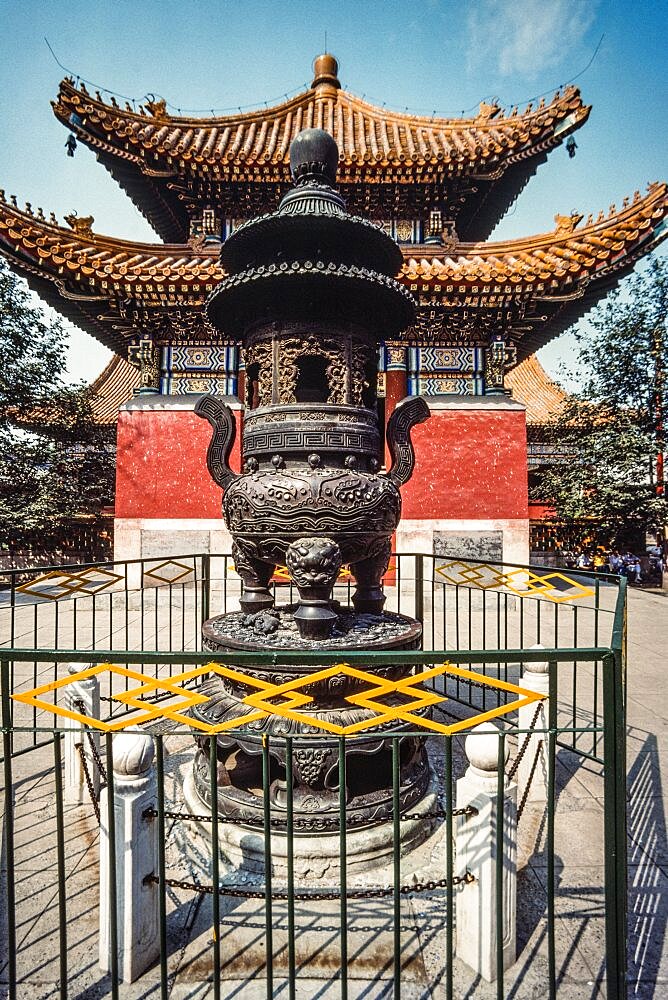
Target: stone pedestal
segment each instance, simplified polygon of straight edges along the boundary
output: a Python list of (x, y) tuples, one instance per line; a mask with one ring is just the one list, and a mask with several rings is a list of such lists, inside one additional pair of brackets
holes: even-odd
[[(297, 655), (304, 652), (341, 653), (341, 664), (319, 671), (297, 662), (276, 667), (261, 665), (245, 668), (243, 675), (212, 674), (198, 689), (208, 700), (190, 709), (196, 721), (216, 728), (224, 720), (229, 730), (217, 734), (218, 810), (225, 827), (233, 822), (262, 832), (264, 825), (263, 785), (266, 778), (262, 746), (269, 756), (268, 793), (278, 834), (286, 832), (286, 782), (293, 781), (293, 826), (296, 836), (336, 839), (339, 829), (339, 757), (343, 735), (346, 760), (346, 824), (350, 832), (390, 822), (393, 814), (392, 734), (399, 740), (401, 812), (412, 812), (428, 790), (429, 768), (424, 735), (415, 734), (412, 722), (378, 720), (384, 710), (402, 702), (403, 696), (391, 690), (373, 701), (370, 690), (384, 681), (396, 681), (409, 675), (411, 667), (401, 663), (401, 651), (419, 648), (423, 629), (417, 620), (393, 613), (365, 614), (337, 606), (337, 619), (333, 635), (326, 641), (301, 638), (294, 616), (294, 604), (253, 616), (233, 612), (210, 620), (203, 625), (203, 647), (223, 664), (227, 650), (264, 653), (276, 648)], [(195, 813), (210, 805), (210, 737), (195, 735), (199, 749), (194, 763), (193, 782), (200, 801)], [(397, 662), (379, 666), (358, 664), (353, 672), (344, 662), (347, 649), (368, 652), (397, 650)], [(273, 708), (291, 699), (293, 691), (297, 700), (285, 717)], [(289, 770), (285, 737), (293, 737), (292, 773)], [(249, 704), (248, 697), (262, 693), (263, 706)], [(368, 693), (369, 705), (354, 700)], [(423, 714), (429, 709), (415, 708), (415, 712)], [(315, 672), (318, 680), (306, 681)]]
[[(73, 728), (75, 724), (72, 720), (68, 719), (63, 722), (66, 727), (64, 746), (64, 801), (69, 804), (79, 804), (89, 801), (89, 793), (82, 758), (78, 745), (82, 746), (93, 794), (99, 796), (100, 784), (100, 774), (94, 755), (93, 746), (99, 753), (100, 743), (100, 733), (97, 729), (79, 730)], [(86, 715), (93, 719), (100, 719), (100, 701), (99, 680), (96, 676), (70, 683), (66, 689), (66, 706), (70, 711)], [(75, 674), (81, 672), (82, 664), (75, 663), (68, 666), (69, 674)]]
[[(523, 734), (519, 736), (520, 746), (528, 741), (517, 771), (518, 792), (521, 799), (529, 785), (526, 797), (527, 802), (547, 803), (548, 769), (546, 728), (548, 724), (549, 665), (547, 661), (524, 663), (520, 683), (523, 688), (545, 696), (545, 701), (522, 706), (518, 713), (518, 728), (529, 730), (535, 718), (535, 734)], [(529, 648), (536, 649), (544, 649), (540, 643)]]
[[(340, 875), (340, 834), (295, 833), (293, 840), (293, 863), (295, 877), (337, 883)], [(385, 822), (378, 825), (349, 830), (346, 836), (346, 860), (348, 873), (357, 873), (388, 864), (394, 855), (394, 831), (392, 822)], [(250, 872), (263, 873), (265, 869), (265, 849), (264, 830), (236, 823), (220, 823), (219, 828), (219, 846), (222, 854), (236, 867)], [(433, 814), (437, 807), (437, 788), (433, 779), (426, 793), (409, 811), (414, 818), (400, 822), (400, 852), (402, 857), (427, 840), (436, 824)], [(272, 875), (282, 880), (287, 877), (288, 843), (285, 830), (271, 830)], [(186, 807), (196, 815), (210, 815), (210, 808), (203, 803), (196, 789), (193, 773), (188, 773), (185, 779), (183, 790)], [(208, 847), (211, 837), (211, 825), (207, 822), (199, 824), (201, 836)]]
[[(475, 878), (459, 896), (457, 902), (456, 955), (489, 982), (496, 980), (498, 939), (500, 933), (504, 971), (516, 961), (516, 785), (508, 783), (504, 776), (503, 804), (500, 811), (498, 800), (498, 773), (499, 731), (488, 724), (481, 724), (473, 729), (465, 742), (465, 749), (470, 765), (465, 775), (457, 781), (456, 804), (458, 809), (471, 805), (477, 810), (477, 815), (457, 817), (455, 866), (457, 876), (469, 871)], [(501, 851), (501, 909), (498, 904), (497, 885), (497, 859)]]

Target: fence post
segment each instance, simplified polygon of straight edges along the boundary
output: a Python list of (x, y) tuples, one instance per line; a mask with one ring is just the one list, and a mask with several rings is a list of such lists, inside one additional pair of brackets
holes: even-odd
[[(520, 708), (518, 714), (518, 727), (521, 731), (530, 729), (535, 718), (536, 733), (518, 736), (518, 751), (522, 748), (528, 740), (517, 770), (518, 795), (521, 802), (526, 792), (526, 802), (546, 803), (548, 796), (547, 738), (544, 732), (548, 727), (549, 661), (524, 662), (520, 686), (532, 692), (546, 696), (542, 702), (525, 705)], [(545, 649), (541, 644), (535, 644), (530, 649)]]
[[(116, 961), (120, 979), (125, 982), (134, 982), (159, 955), (159, 892), (157, 883), (147, 878), (157, 869), (157, 825), (153, 814), (157, 807), (157, 781), (153, 760), (154, 750), (152, 738), (145, 734), (125, 733), (113, 737), (113, 783), (116, 849), (114, 871), (110, 871), (107, 821), (106, 788), (102, 791), (100, 841), (100, 967), (105, 971), (110, 971), (112, 963)], [(109, 904), (110, 881), (116, 877), (118, 942), (119, 955), (111, 956)]]
[[(463, 876), (468, 870), (476, 880), (465, 885), (456, 898), (456, 955), (487, 981), (494, 981), (497, 975), (498, 937), (500, 933), (504, 970), (516, 961), (516, 786), (503, 777), (503, 814), (501, 836), (498, 831), (499, 780), (498, 775), (500, 732), (488, 724), (482, 724), (473, 728), (465, 743), (465, 752), (470, 765), (464, 776), (456, 782), (456, 805), (458, 810), (470, 805), (478, 811), (476, 815), (456, 816), (456, 875)], [(502, 890), (497, 894), (497, 852), (502, 850)]]
[(424, 558), (422, 554), (415, 554), (415, 618), (422, 623), (424, 619)]
[(210, 617), (211, 597), (211, 558), (209, 553), (203, 553), (202, 558), (201, 570), (202, 572), (202, 620), (205, 621)]
[[(74, 730), (71, 728), (65, 731), (64, 776), (64, 802), (71, 804), (80, 804), (87, 800), (88, 791), (81, 756), (77, 746), (81, 743), (88, 768), (88, 772), (94, 795), (99, 797), (100, 775), (91, 745), (91, 740), (99, 754), (100, 740), (99, 730), (91, 729)], [(65, 688), (66, 709), (98, 720), (100, 716), (100, 690), (97, 675), (86, 679), (74, 681)], [(74, 674), (86, 668), (84, 664), (73, 663), (68, 666), (69, 673)], [(66, 720), (66, 724), (71, 727), (75, 725), (74, 720)]]

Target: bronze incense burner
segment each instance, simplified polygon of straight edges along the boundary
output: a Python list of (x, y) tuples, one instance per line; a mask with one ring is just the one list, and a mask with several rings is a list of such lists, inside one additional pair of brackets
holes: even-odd
[[(386, 431), (392, 467), (381, 473), (382, 445), (376, 408), (377, 353), (380, 340), (394, 339), (414, 320), (415, 302), (395, 278), (403, 259), (395, 242), (370, 221), (348, 214), (335, 185), (338, 149), (328, 133), (310, 128), (297, 135), (289, 151), (295, 187), (283, 198), (277, 211), (240, 226), (222, 246), (221, 259), (226, 275), (206, 305), (210, 323), (243, 344), (246, 367), (246, 405), (242, 446), (243, 472), (236, 475), (227, 464), (235, 433), (233, 413), (216, 395), (202, 397), (195, 410), (214, 427), (208, 454), (208, 470), (223, 490), (223, 514), (233, 538), (234, 565), (243, 582), (240, 611), (212, 619), (203, 625), (204, 647), (216, 652), (233, 649), (413, 649), (421, 643), (421, 624), (405, 616), (385, 612), (382, 584), (401, 510), (400, 486), (409, 480), (415, 464), (410, 429), (430, 415), (423, 398), (408, 398), (394, 410)], [(329, 831), (338, 825), (337, 744), (316, 725), (271, 716), (248, 724), (249, 732), (320, 735), (296, 752), (295, 828)], [(262, 825), (262, 805), (250, 789), (257, 783), (257, 740), (218, 736), (220, 809), (242, 823)], [(348, 752), (375, 756), (377, 764), (351, 780), (349, 823), (363, 825), (387, 819), (390, 807), (389, 742), (379, 737), (347, 741)], [(369, 710), (346, 703), (346, 696), (365, 685), (343, 673), (304, 687), (313, 700), (300, 717), (345, 724), (374, 716)], [(248, 687), (216, 677), (201, 688), (211, 699), (192, 711), (210, 723), (237, 717), (241, 727), (250, 711), (243, 703)], [(402, 745), (402, 803), (414, 803), (425, 791), (429, 773), (422, 737), (407, 737)], [(298, 604), (275, 607), (269, 583), (277, 565), (286, 565), (299, 595)], [(332, 599), (341, 566), (348, 565), (357, 582), (350, 609)], [(250, 673), (280, 685), (310, 672), (297, 665), (279, 670), (259, 667)], [(273, 799), (280, 808), (286, 782), (284, 753), (276, 740)], [(208, 759), (201, 752), (194, 768), (198, 795), (208, 801)], [(395, 665), (376, 670), (376, 675), (395, 678), (408, 674), (409, 668)]]

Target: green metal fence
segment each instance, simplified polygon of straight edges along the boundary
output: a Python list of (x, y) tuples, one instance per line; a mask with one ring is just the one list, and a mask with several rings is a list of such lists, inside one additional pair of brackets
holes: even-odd
[[(159, 690), (158, 682), (211, 662), (213, 656), (198, 650), (202, 618), (231, 609), (241, 587), (227, 557), (187, 556), (169, 561), (188, 575), (152, 586), (153, 559), (67, 569), (71, 588), (115, 574), (108, 590), (44, 595), (43, 589), (59, 585), (59, 567), (14, 576), (6, 593), (1, 660), (5, 795), (3, 868), (6, 889), (4, 977), (9, 997), (36, 996), (32, 981), (36, 948), (25, 931), (32, 895), (24, 889), (25, 829), (33, 802), (23, 783), (42, 782), (47, 789), (44, 832), (37, 825), (30, 843), (38, 850), (43, 835), (49, 889), (57, 905), (51, 925), (53, 996), (169, 996), (181, 983), (176, 958), (184, 948), (179, 922), (185, 907), (212, 938), (197, 957), (210, 991), (191, 995), (297, 996), (301, 983), (324, 968), (343, 998), (363, 967), (377, 986), (368, 996), (400, 995), (411, 987), (416, 937), (433, 932), (440, 956), (426, 970), (430, 985), (448, 999), (460, 996), (523, 997), (521, 983), (536, 963), (529, 947), (505, 974), (500, 944), (494, 985), (472, 980), (453, 949), (458, 896), (467, 889), (465, 873), (457, 875), (453, 836), (457, 821), (455, 782), (466, 762), (463, 746), (467, 731), (427, 734), (440, 799), (430, 820), (442, 834), (442, 850), (428, 877), (406, 881), (407, 860), (401, 856), (401, 833), (411, 814), (401, 806), (400, 744), (412, 732), (385, 730), (392, 742), (392, 853), (387, 879), (355, 873), (348, 864), (345, 736), (339, 736), (339, 860), (337, 881), (320, 888), (296, 873), (291, 772), (295, 751), (312, 737), (244, 737), (257, 742), (262, 761), (264, 871), (250, 877), (228, 869), (215, 849), (225, 817), (217, 815), (217, 783), (211, 782), (212, 815), (194, 820), (182, 801), (171, 762), (179, 752), (188, 757), (192, 732), (167, 717), (143, 727), (154, 738), (158, 783), (157, 822), (160, 851), (154, 878), (160, 901), (160, 958), (135, 995), (120, 982), (116, 965), (103, 977), (75, 942), (82, 919), (79, 894), (96, 899), (95, 878), (81, 890), (71, 869), (81, 836), (94, 852), (96, 824), (92, 806), (66, 807), (62, 793), (62, 739), (75, 725), (64, 719), (56, 729), (51, 711), (13, 698), (42, 685), (65, 680), (69, 665), (108, 664), (131, 668), (157, 684), (146, 702), (170, 704), (175, 692)], [(547, 800), (537, 835), (545, 866), (543, 991), (549, 996), (568, 995), (558, 931), (557, 824), (560, 754), (565, 753), (595, 770), (603, 802), (605, 929), (599, 976), (609, 998), (625, 998), (626, 908), (625, 719), (625, 584), (617, 578), (483, 564), (434, 556), (397, 556), (385, 581), (388, 608), (414, 615), (425, 623), (425, 650), (412, 653), (225, 653), (224, 664), (241, 671), (263, 665), (304, 664), (316, 670), (342, 662), (365, 669), (402, 661), (419, 673), (445, 661), (474, 672), (477, 679), (446, 673), (424, 683), (445, 700), (434, 707), (434, 720), (450, 725), (505, 705), (513, 696), (493, 683), (520, 684), (526, 663), (549, 662), (548, 724), (540, 730), (547, 752)], [(133, 681), (110, 671), (102, 677), (103, 722), (133, 726), (137, 708), (116, 700)], [(512, 709), (499, 717), (498, 800), (503, 798), (506, 746), (515, 760), (528, 735)], [(270, 796), (273, 740), (282, 740), (286, 796), (280, 810)], [(308, 952), (315, 919), (329, 928), (327, 943), (320, 961)], [(185, 876), (177, 866), (195, 842), (201, 846), (198, 870)], [(274, 875), (272, 841), (286, 837), (286, 872)], [(107, 733), (102, 760), (108, 785), (113, 787), (113, 733)], [(109, 861), (113, 871), (116, 860), (114, 809), (108, 809)], [(109, 899), (112, 951), (119, 934), (114, 892)], [(248, 925), (258, 924), (258, 942), (238, 953)], [(275, 584), (280, 601), (290, 599), (290, 582), (279, 578)], [(502, 829), (498, 829), (494, 849), (497, 866), (503, 865)], [(345, 600), (351, 584), (343, 578), (336, 594)], [(529, 806), (519, 823), (533, 824), (537, 817)], [(375, 968), (370, 944), (375, 929), (378, 944)], [(215, 737), (208, 737), (212, 761), (216, 760)], [(61, 688), (46, 696), (57, 705)], [(77, 839), (68, 840), (70, 825), (78, 829)], [(358, 932), (360, 918), (370, 931)], [(241, 977), (247, 986), (230, 986)]]

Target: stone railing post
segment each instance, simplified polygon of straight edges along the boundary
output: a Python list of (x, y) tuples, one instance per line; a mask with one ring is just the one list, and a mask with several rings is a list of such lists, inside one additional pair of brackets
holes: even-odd
[[(64, 735), (64, 801), (69, 804), (79, 804), (87, 800), (88, 792), (82, 761), (77, 745), (82, 744), (92, 788), (94, 795), (99, 797), (100, 777), (91, 746), (91, 740), (99, 752), (100, 740), (99, 730), (94, 729), (86, 730), (74, 730), (75, 720), (65, 719), (63, 724), (68, 727)], [(100, 718), (100, 695), (98, 676), (71, 682), (65, 689), (65, 706), (68, 710), (96, 719)], [(73, 663), (68, 666), (69, 674), (75, 674), (85, 669), (85, 664)]]
[[(521, 802), (528, 784), (527, 802), (546, 802), (548, 777), (546, 737), (544, 731), (548, 724), (548, 702), (547, 697), (542, 702), (529, 704), (520, 708), (518, 714), (518, 726), (520, 730), (529, 730), (535, 717), (536, 734), (529, 735), (528, 741), (517, 770), (518, 798)], [(538, 662), (528, 662), (524, 664), (520, 686), (530, 691), (547, 696), (549, 692), (549, 664), (546, 660)], [(520, 733), (518, 750), (522, 748), (527, 736)], [(536, 644), (530, 649), (543, 649), (542, 644)], [(534, 768), (537, 752), (539, 756)]]
[[(497, 978), (497, 934), (502, 934), (503, 968), (508, 968), (516, 959), (516, 786), (509, 783), (504, 775), (502, 830), (499, 836), (497, 768), (500, 732), (488, 724), (481, 724), (473, 729), (465, 742), (465, 751), (470, 765), (464, 776), (457, 781), (456, 796), (457, 809), (474, 805), (477, 815), (456, 817), (456, 874), (463, 876), (468, 870), (476, 880), (466, 885), (456, 897), (456, 954), (479, 975), (490, 982)], [(500, 914), (497, 905), (497, 850), (502, 850), (502, 901)]]
[(108, 811), (108, 787), (102, 791), (100, 839), (100, 965), (103, 971), (110, 971), (112, 960), (117, 960), (119, 977), (124, 983), (136, 980), (159, 956), (159, 901), (158, 884), (145, 878), (156, 871), (158, 854), (157, 823), (149, 813), (157, 808), (157, 780), (153, 762), (153, 740), (146, 734), (130, 733), (115, 736), (113, 740), (113, 782), (115, 829), (115, 865), (118, 956), (110, 955), (110, 906), (109, 891), (111, 875), (109, 851)]

